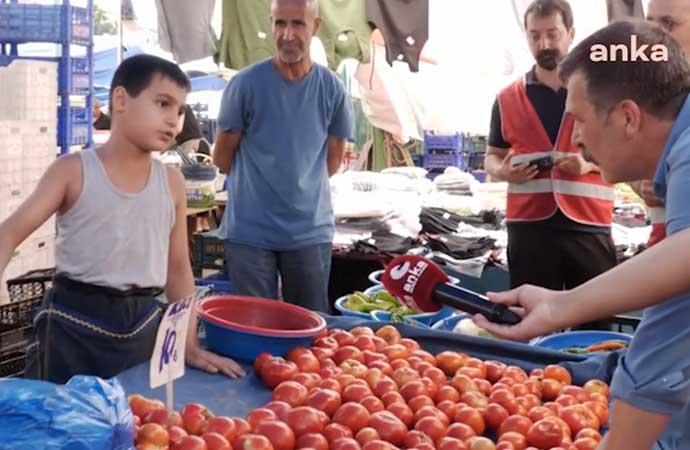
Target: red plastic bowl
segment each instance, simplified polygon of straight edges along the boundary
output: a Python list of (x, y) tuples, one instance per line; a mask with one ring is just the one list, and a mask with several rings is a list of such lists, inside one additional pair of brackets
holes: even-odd
[(241, 296), (214, 296), (202, 300), (197, 307), (197, 313), (203, 319), (220, 326), (247, 333), (275, 337), (294, 337), (313, 336), (323, 331), (326, 327), (325, 319), (319, 315), (307, 309), (281, 301), (260, 298)]

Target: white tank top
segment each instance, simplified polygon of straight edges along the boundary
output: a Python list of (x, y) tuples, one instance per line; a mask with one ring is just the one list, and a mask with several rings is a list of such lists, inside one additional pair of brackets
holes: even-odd
[(167, 275), (168, 257), (170, 234), (175, 222), (175, 207), (169, 187), (166, 167), (159, 161), (152, 158), (148, 182), (143, 190), (133, 194), (120, 191), (112, 184), (100, 159), (94, 150), (84, 150), (80, 152), (83, 170), (83, 188), (78, 200), (66, 214), (57, 216), (56, 259), (56, 271), (76, 281), (123, 290), (133, 288), (164, 287)]

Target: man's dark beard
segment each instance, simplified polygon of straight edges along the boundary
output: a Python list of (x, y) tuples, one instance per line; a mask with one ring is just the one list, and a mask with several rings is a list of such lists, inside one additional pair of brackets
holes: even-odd
[(536, 57), (536, 61), (539, 66), (546, 70), (551, 71), (555, 70), (558, 64), (562, 58), (558, 50), (550, 50), (543, 50), (538, 53)]

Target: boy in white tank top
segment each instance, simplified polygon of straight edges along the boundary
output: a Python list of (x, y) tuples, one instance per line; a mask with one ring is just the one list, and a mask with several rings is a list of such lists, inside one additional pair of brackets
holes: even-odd
[[(56, 278), (35, 321), (36, 339), (28, 348), (26, 376), (62, 383), (77, 373), (109, 378), (150, 358), (163, 309), (154, 297), (164, 290), (167, 298), (175, 301), (191, 297), (195, 290), (187, 243), (185, 180), (177, 169), (166, 167), (152, 157), (152, 152), (167, 150), (180, 130), (190, 83), (178, 65), (150, 55), (140, 55), (125, 60), (116, 71), (110, 88), (111, 134), (107, 143), (99, 149), (61, 157), (51, 165), (32, 194), (16, 212), (0, 225), (0, 274), (4, 271), (16, 247), (51, 216), (57, 213)], [(244, 375), (242, 368), (233, 361), (202, 349), (197, 342), (196, 319), (193, 315), (186, 345), (186, 364), (212, 373), (221, 372), (232, 378)]]

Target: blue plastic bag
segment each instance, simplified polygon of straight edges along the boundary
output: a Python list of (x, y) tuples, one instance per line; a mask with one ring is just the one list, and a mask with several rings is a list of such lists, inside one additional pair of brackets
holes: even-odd
[(65, 386), (42, 381), (19, 379), (0, 379), (0, 450), (132, 450), (134, 441), (134, 419), (124, 391), (117, 379), (108, 380), (87, 376), (74, 376)]

